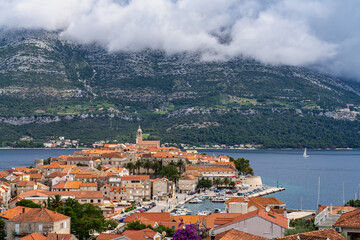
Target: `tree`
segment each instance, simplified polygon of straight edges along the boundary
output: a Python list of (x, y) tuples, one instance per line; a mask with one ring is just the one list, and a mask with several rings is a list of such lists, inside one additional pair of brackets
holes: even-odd
[(226, 187), (229, 185), (230, 181), (226, 176), (223, 181), (223, 183), (225, 184), (225, 188)]
[(295, 234), (299, 233), (308, 232), (316, 230), (314, 223), (314, 219), (308, 220), (298, 219), (294, 219), (296, 220), (291, 220), (289, 225), (290, 225), (291, 228), (287, 229), (284, 234), (286, 236)]
[(360, 200), (349, 200), (345, 205), (345, 206), (348, 205), (350, 206), (359, 208), (360, 206)]
[(137, 160), (136, 164), (135, 162), (135, 167), (137, 168), (138, 172), (139, 175), (140, 173), (140, 169), (143, 165), (144, 164), (140, 161), (142, 160)]
[(147, 174), (149, 174), (149, 169), (150, 169), (152, 164), (151, 164), (150, 160), (148, 160), (144, 163), (144, 167), (147, 171)]
[(126, 224), (125, 229), (126, 230), (141, 230), (146, 228), (150, 228), (152, 229), (151, 225), (146, 225), (142, 223), (138, 220), (137, 221), (133, 221)]
[(233, 188), (236, 186), (236, 183), (233, 181), (230, 182), (230, 187)]
[(254, 175), (253, 169), (250, 166), (250, 160), (248, 160), (244, 158), (237, 158), (235, 161), (234, 158), (230, 157), (230, 161), (233, 162), (234, 162), (236, 168), (239, 172), (240, 174), (247, 175)]
[(25, 199), (23, 199), (21, 200), (17, 202), (16, 201), (16, 206), (20, 206), (32, 208), (41, 208), (41, 205), (33, 202), (33, 201)]
[(217, 177), (214, 181), (215, 187), (216, 185), (217, 189), (220, 184), (221, 180), (218, 178)]
[(112, 222), (106, 221), (102, 213), (100, 208), (91, 204), (85, 203), (87, 204), (80, 204), (76, 199), (68, 198), (63, 205), (56, 208), (56, 211), (67, 216), (71, 217), (71, 233), (79, 237), (79, 240), (89, 239), (93, 232), (97, 232), (101, 233), (105, 230), (109, 230), (109, 224), (111, 229), (116, 225)]
[(164, 176), (173, 181), (174, 181), (179, 177), (179, 173), (177, 167), (176, 167), (172, 165), (168, 165), (164, 167), (163, 168), (160, 172), (160, 174)]
[(126, 164), (126, 168), (130, 170), (128, 171), (133, 174), (134, 174), (133, 171), (134, 171), (136, 167), (135, 166), (132, 162), (130, 162)]
[(161, 169), (160, 162), (158, 161), (154, 161), (151, 166), (151, 168), (154, 172), (155, 173), (155, 177), (156, 177)]
[(5, 222), (2, 220), (0, 220), (0, 240), (5, 240), (7, 235), (5, 229)]
[(50, 198), (49, 196), (47, 203), (48, 201), (48, 205), (47, 207), (51, 210), (57, 209), (58, 207), (63, 205), (63, 202), (60, 195), (55, 195), (55, 196)]
[(97, 170), (101, 171), (102, 169), (102, 167), (99, 163), (96, 168)]
[(203, 178), (199, 180), (197, 186), (198, 188), (202, 188), (204, 189), (209, 188), (213, 185), (211, 180), (205, 179)]
[(177, 163), (178, 169), (179, 167), (179, 172), (182, 173), (183, 171), (184, 166), (185, 168), (185, 164), (183, 160), (181, 158)]

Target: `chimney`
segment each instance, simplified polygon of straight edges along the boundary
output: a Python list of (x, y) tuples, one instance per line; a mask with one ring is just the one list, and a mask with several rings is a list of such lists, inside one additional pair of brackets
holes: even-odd
[(214, 231), (212, 231), (211, 236), (211, 240), (215, 240), (215, 235)]
[(25, 213), (25, 207), (22, 208), (22, 213)]

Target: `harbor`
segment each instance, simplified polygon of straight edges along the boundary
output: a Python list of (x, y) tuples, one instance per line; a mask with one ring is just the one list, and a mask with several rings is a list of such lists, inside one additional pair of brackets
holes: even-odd
[[(185, 196), (183, 201), (175, 204), (171, 206), (167, 209), (172, 215), (193, 215), (191, 214), (200, 215), (207, 215), (214, 212), (226, 212), (226, 206), (225, 201), (226, 201), (235, 197), (259, 197), (286, 190), (282, 187), (267, 187), (269, 188), (261, 187), (256, 188), (250, 188), (246, 190), (242, 190), (237, 192), (233, 192), (224, 190), (219, 192), (211, 191), (207, 191), (189, 196)], [(255, 191), (258, 189), (260, 191)]]

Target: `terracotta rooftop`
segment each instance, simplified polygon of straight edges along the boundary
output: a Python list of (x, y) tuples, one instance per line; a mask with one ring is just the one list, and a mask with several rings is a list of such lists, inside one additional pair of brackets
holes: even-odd
[(122, 236), (124, 235), (120, 234), (116, 234), (104, 233), (100, 233), (100, 234), (97, 238), (97, 240), (109, 240), (121, 237)]
[(140, 180), (150, 180), (150, 176), (148, 175), (134, 175), (130, 176), (122, 176), (121, 179), (123, 181)]
[(13, 218), (14, 216), (19, 215), (24, 212), (27, 212), (31, 210), (31, 208), (19, 206), (17, 206), (11, 209), (9, 209), (1, 213), (0, 214), (0, 218), (9, 219)]
[(35, 185), (35, 182), (33, 181), (25, 181), (21, 180), (20, 182), (19, 180), (17, 187), (20, 187), (33, 186)]
[(275, 238), (277, 240), (323, 240), (328, 240), (326, 239), (333, 240), (345, 240), (346, 238), (341, 235), (342, 234), (337, 233), (334, 229), (330, 228), (331, 229), (327, 229), (309, 232), (304, 233), (300, 233), (283, 237)]
[(62, 177), (66, 175), (65, 173), (62, 173), (58, 171), (56, 171), (46, 176), (45, 177), (45, 178), (49, 178)]
[(46, 239), (47, 240), (69, 240), (75, 235), (71, 234), (63, 234), (49, 233), (49, 234)]
[(70, 218), (71, 217), (66, 216), (62, 214), (51, 211), (45, 208), (34, 208), (24, 213), (16, 216), (9, 220), (12, 221), (18, 221), (37, 222), (55, 222)]
[(124, 219), (124, 222), (130, 222), (135, 221), (140, 218), (142, 217), (148, 220), (153, 221), (170, 221), (170, 213), (164, 212), (165, 213), (157, 212), (146, 212), (144, 213), (137, 213), (133, 214), (130, 216)]
[(339, 219), (335, 222), (333, 226), (340, 227), (360, 227), (360, 209), (356, 209), (356, 210), (342, 214)]
[(237, 171), (230, 167), (226, 167), (222, 166), (220, 167), (204, 166), (200, 166), (188, 165), (190, 166), (186, 166), (186, 171), (193, 170), (193, 171), (208, 172), (235, 172)]
[[(215, 240), (268, 240), (268, 238), (266, 238), (251, 234), (240, 231), (233, 229), (231, 229), (229, 230), (216, 235), (215, 238)], [(209, 238), (205, 238), (205, 240), (211, 240), (211, 237), (207, 237)]]
[(45, 236), (38, 233), (33, 233), (31, 234), (26, 236), (18, 239), (19, 240), (46, 240), (47, 238)]
[(233, 221), (227, 223), (223, 225), (215, 227), (216, 228), (217, 228), (233, 223), (257, 216), (258, 216), (269, 221), (274, 223), (287, 229), (288, 227), (288, 219), (279, 214), (273, 213), (269, 213), (262, 209), (258, 209), (258, 210), (253, 211), (234, 218)]
[(128, 238), (132, 240), (140, 240), (145, 239), (143, 240), (153, 239), (157, 232), (148, 228), (141, 230), (127, 230), (122, 233), (122, 236), (126, 236)]

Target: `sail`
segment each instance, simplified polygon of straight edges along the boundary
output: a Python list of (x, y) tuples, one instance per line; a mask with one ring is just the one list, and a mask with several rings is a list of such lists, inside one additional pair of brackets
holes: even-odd
[(309, 157), (309, 155), (307, 155), (307, 149), (305, 148), (303, 155), (303, 157)]

